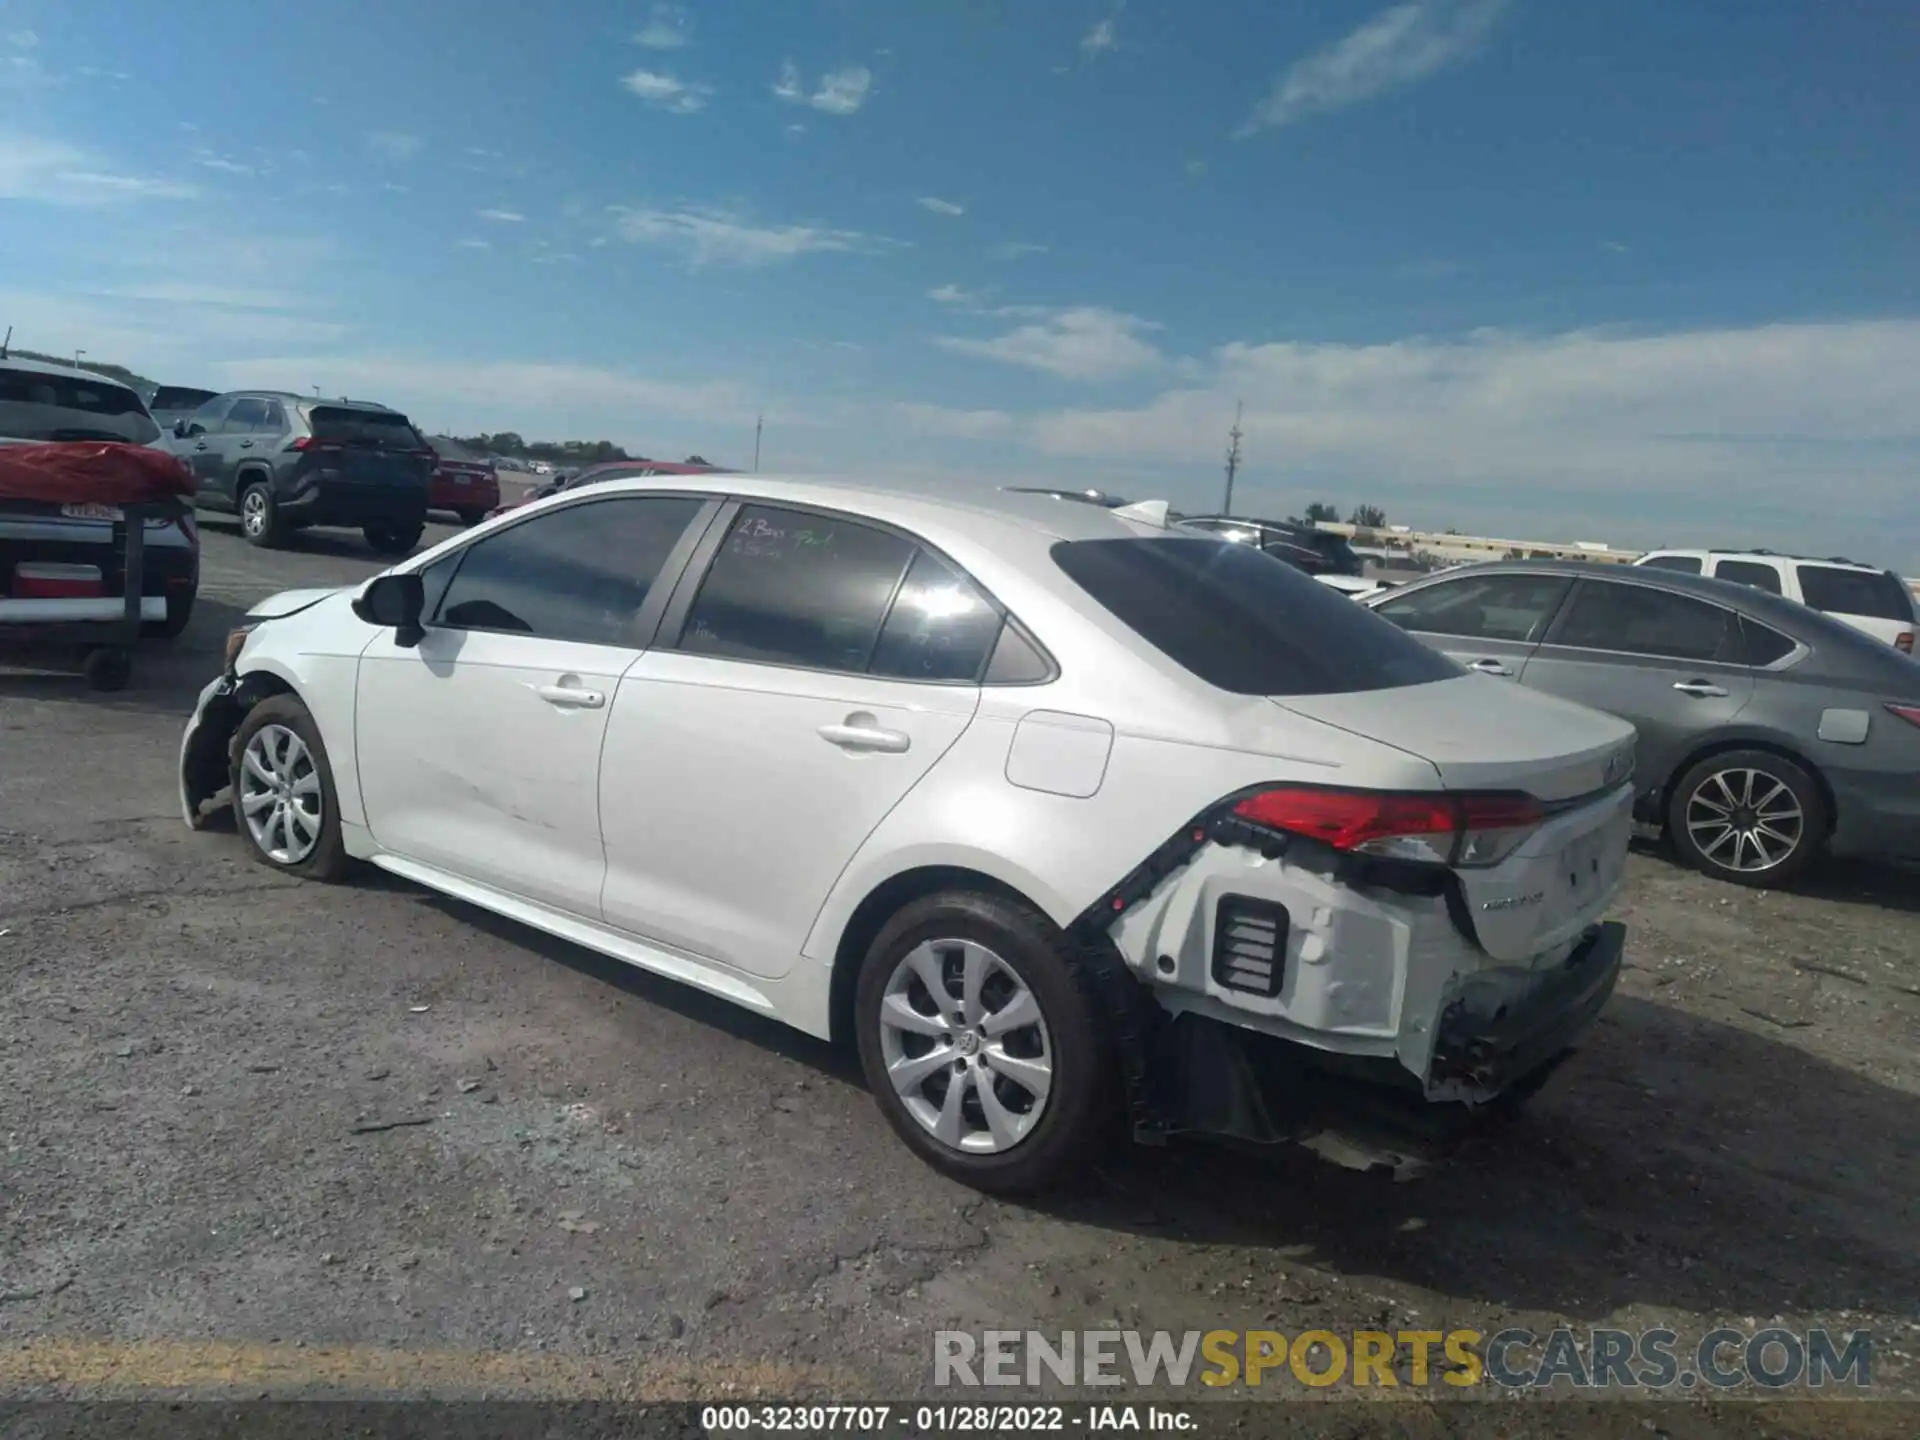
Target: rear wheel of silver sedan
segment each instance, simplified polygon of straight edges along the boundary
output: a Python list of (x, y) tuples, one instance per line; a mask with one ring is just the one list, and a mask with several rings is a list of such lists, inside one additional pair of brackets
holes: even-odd
[(1813, 862), (1825, 840), (1829, 818), (1823, 791), (1804, 767), (1772, 751), (1737, 750), (1709, 756), (1689, 769), (1674, 786), (1669, 803), (1668, 831), (1677, 851), (1689, 865), (1716, 879), (1755, 888), (1773, 888), (1791, 883)]
[(855, 1015), (861, 1062), (876, 1101), (904, 1142), (936, 1169), (963, 1183), (993, 1193), (1022, 1193), (1047, 1188), (1078, 1172), (1095, 1148), (1110, 1136), (1117, 1112), (1116, 1067), (1101, 1010), (1065, 936), (1042, 916), (1015, 902), (975, 892), (947, 892), (906, 905), (881, 931), (869, 951), (856, 990)]
[(236, 822), (257, 860), (273, 869), (305, 878), (328, 881), (340, 878), (347, 869), (333, 775), (315, 723), (305, 706), (291, 694), (264, 699), (248, 713), (235, 737), (231, 775), (232, 801)]

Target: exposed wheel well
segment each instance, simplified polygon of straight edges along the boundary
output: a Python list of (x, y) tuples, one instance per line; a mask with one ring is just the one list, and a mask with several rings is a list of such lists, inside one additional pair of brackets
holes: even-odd
[(915, 900), (947, 890), (971, 890), (1010, 899), (1037, 910), (1030, 899), (1009, 885), (983, 873), (958, 866), (928, 866), (905, 871), (883, 882), (858, 905), (843, 931), (835, 954), (829, 998), (831, 1034), (835, 1044), (851, 1042), (853, 1034), (853, 1003), (860, 967), (876, 936), (892, 915)]
[(1665, 829), (1668, 810), (1680, 779), (1697, 764), (1715, 755), (1742, 750), (1769, 753), (1791, 762), (1806, 772), (1818, 787), (1825, 808), (1827, 830), (1831, 832), (1837, 816), (1836, 798), (1830, 784), (1818, 765), (1803, 754), (1786, 745), (1763, 740), (1723, 739), (1703, 744), (1683, 757), (1666, 780), (1660, 791), (1658, 821)]

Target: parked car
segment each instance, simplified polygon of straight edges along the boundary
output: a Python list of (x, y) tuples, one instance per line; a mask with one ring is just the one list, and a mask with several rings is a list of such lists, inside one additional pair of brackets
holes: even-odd
[[(0, 444), (103, 441), (160, 447), (161, 431), (133, 389), (102, 374), (0, 353)], [(59, 505), (10, 501), (0, 519), (0, 582), (9, 596), (22, 596), (31, 586), (59, 584), (60, 590), (33, 593), (68, 595), (124, 594), (115, 529), (125, 519), (117, 508), (88, 504)], [(166, 618), (148, 625), (149, 634), (177, 636), (188, 624), (197, 594), (200, 557), (199, 533), (191, 513), (183, 507), (177, 515), (149, 518), (145, 531), (142, 594), (166, 598)]]
[(1477, 564), (1408, 584), (1370, 602), (1376, 611), (1471, 669), (1534, 690), (1611, 712), (1637, 727), (1638, 817), (1663, 827), (1682, 860), (1713, 877), (1756, 888), (1789, 884), (1823, 851), (1839, 856), (1920, 856), (1920, 668), (1872, 636), (1794, 602), (1741, 584), (1653, 566), (1599, 566), (1575, 560)]
[(452, 513), (465, 525), (471, 526), (480, 522), (499, 506), (501, 498), (498, 479), (491, 465), (467, 452), (446, 437), (433, 437), (428, 442), (436, 456), (436, 464), (429, 486), (428, 510)]
[(447, 542), (360, 587), (278, 596), (229, 642), (230, 670), (203, 690), (181, 747), (181, 806), (190, 825), (227, 786), (244, 844), (271, 870), (332, 880), (355, 858), (858, 1049), (880, 1109), (908, 1146), (943, 1172), (989, 1190), (1028, 1190), (1078, 1173), (1126, 1097), (1138, 1132), (1205, 1127), (1205, 1117), (1273, 1117), (1249, 1089), (1285, 1063), (1329, 1066), (1427, 1114), (1481, 1104), (1533, 1085), (1594, 1020), (1621, 967), (1622, 928), (1599, 923), (1620, 884), (1629, 834), (1631, 727), (1614, 718), (1519, 688), (1495, 689), (1336, 593), (1251, 548), (1038, 496), (948, 499), (746, 475), (596, 483)]
[(1811, 606), (1909, 654), (1914, 654), (1918, 613), (1913, 594), (1899, 575), (1838, 557), (1822, 559), (1776, 554), (1768, 550), (1726, 551), (1668, 549), (1646, 553), (1634, 564), (1689, 574), (1702, 574), (1746, 585)]
[(615, 480), (668, 476), (729, 474), (733, 472), (705, 465), (635, 459), (611, 462), (555, 476), (512, 501), (503, 501), (489, 515), (498, 515), (563, 492)]
[(1345, 536), (1310, 525), (1215, 515), (1182, 518), (1181, 523), (1190, 528), (1215, 533), (1226, 539), (1254, 545), (1313, 575), (1328, 574), (1364, 579), (1365, 565)]
[(198, 505), (239, 515), (243, 535), (251, 544), (269, 548), (286, 545), (297, 531), (313, 526), (359, 527), (369, 545), (382, 555), (405, 556), (416, 546), (425, 526), (430, 476), (439, 459), (404, 414), (373, 402), (317, 399), (287, 392), (241, 391), (218, 395), (177, 426), (174, 450), (190, 465), (199, 481)]
[(188, 419), (203, 405), (215, 397), (219, 392), (192, 387), (163, 385), (157, 387), (146, 403), (150, 414), (164, 435), (170, 435), (179, 422)]

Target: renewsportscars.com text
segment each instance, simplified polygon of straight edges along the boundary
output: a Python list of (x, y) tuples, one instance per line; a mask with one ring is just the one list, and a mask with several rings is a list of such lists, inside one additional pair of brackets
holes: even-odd
[(1490, 1384), (1511, 1388), (1761, 1389), (1871, 1387), (1872, 1335), (1868, 1332), (1715, 1329), (1689, 1343), (1672, 1329), (1592, 1329), (1581, 1334), (1562, 1326), (1543, 1335), (1530, 1330), (1370, 1331), (1183, 1331), (940, 1331), (934, 1336), (934, 1384), (941, 1387), (1022, 1386), (1255, 1387), (1280, 1384), (1382, 1388), (1439, 1384), (1462, 1388)]

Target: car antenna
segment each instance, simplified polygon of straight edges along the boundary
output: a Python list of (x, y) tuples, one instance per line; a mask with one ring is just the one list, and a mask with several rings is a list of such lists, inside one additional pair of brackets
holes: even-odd
[(12, 330), (12, 326), (8, 325), (4, 339), (0, 339), (0, 360), (7, 359)]

